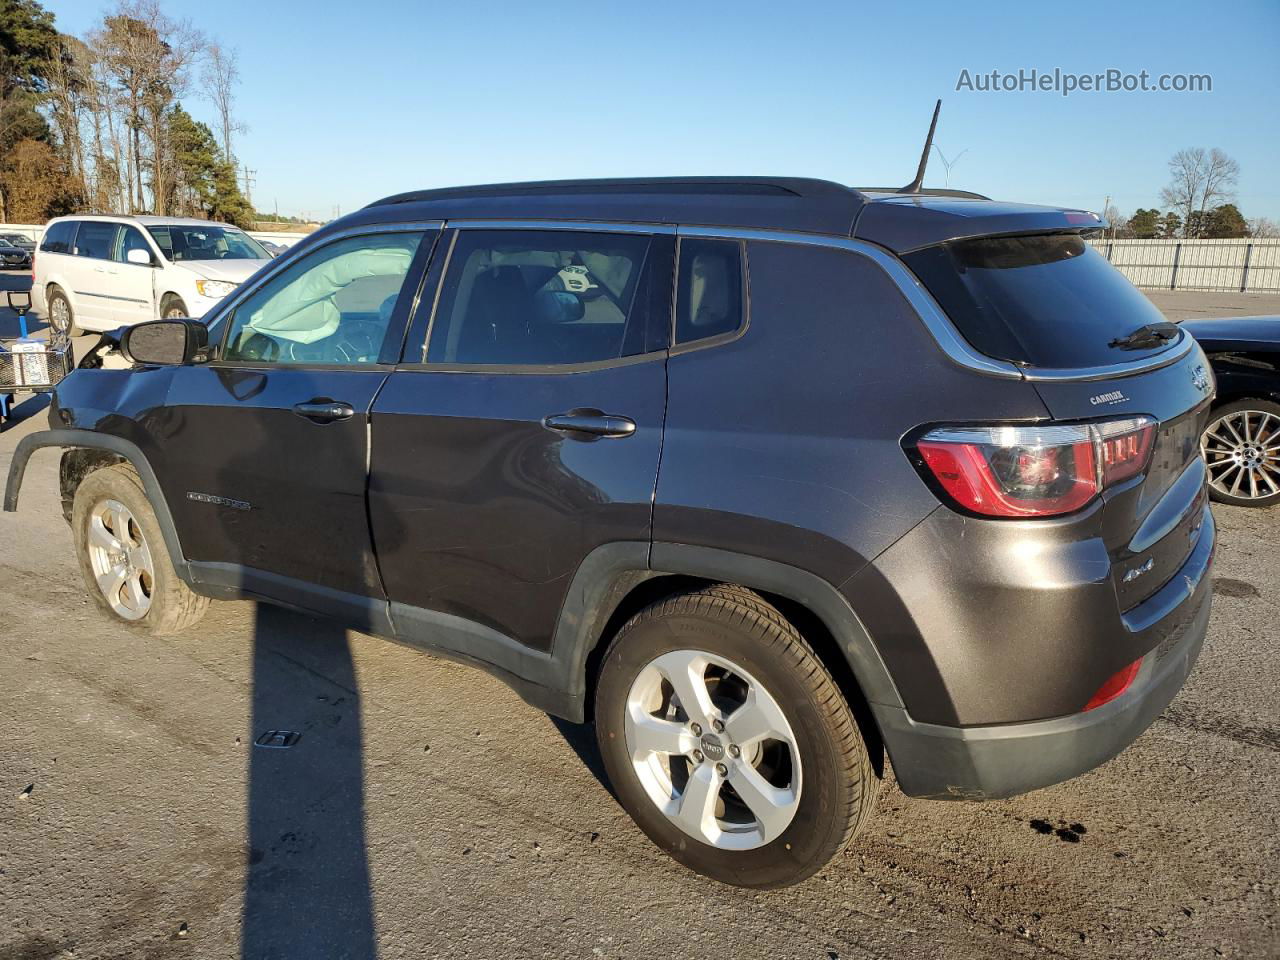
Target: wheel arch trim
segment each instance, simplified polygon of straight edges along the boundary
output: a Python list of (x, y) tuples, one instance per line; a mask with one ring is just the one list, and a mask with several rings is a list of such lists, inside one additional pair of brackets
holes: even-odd
[(16, 512), (22, 483), (30, 457), (36, 450), (52, 447), (64, 449), (100, 449), (116, 454), (131, 464), (138, 473), (161, 528), (162, 535), (176, 571), (184, 582), (190, 583), (190, 574), (187, 561), (165, 497), (149, 461), (137, 445), (117, 436), (79, 429), (54, 429), (30, 434), (18, 443), (10, 463), (3, 503), (3, 512)]
[[(781, 596), (804, 607), (821, 620), (836, 641), (871, 708), (878, 715), (882, 709), (904, 710), (903, 702), (885, 664), (860, 618), (833, 585), (813, 574), (787, 564), (703, 546), (656, 541), (651, 544), (610, 543), (594, 549), (581, 564), (566, 595), (552, 645), (552, 657), (568, 674), (563, 678), (574, 701), (585, 705), (586, 665), (593, 650), (607, 639), (602, 634), (610, 618), (629, 594), (644, 581), (663, 576), (685, 576), (733, 584)], [(639, 551), (649, 547), (647, 564)]]

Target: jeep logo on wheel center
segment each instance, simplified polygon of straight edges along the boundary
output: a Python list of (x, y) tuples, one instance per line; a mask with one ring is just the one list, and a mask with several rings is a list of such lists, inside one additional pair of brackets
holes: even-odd
[(720, 761), (725, 756), (725, 748), (719, 738), (713, 734), (709, 733), (703, 735), (700, 742), (703, 753), (709, 760), (716, 761)]

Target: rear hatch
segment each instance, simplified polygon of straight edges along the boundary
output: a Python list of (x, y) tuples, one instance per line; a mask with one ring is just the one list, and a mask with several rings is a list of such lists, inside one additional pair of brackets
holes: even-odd
[(902, 256), (972, 346), (986, 355), (1014, 363), (1035, 386), (1055, 422), (1096, 423), (1150, 418), (1150, 456), (1145, 471), (1103, 490), (1102, 531), (1113, 560), (1113, 574), (1120, 610), (1130, 610), (1176, 576), (1198, 540), (1205, 501), (1205, 480), (1198, 439), (1207, 421), (1213, 374), (1195, 340), (1169, 323), (1148, 299), (1086, 243), (1081, 232), (1059, 231), (1003, 236), (974, 236), (933, 244)]

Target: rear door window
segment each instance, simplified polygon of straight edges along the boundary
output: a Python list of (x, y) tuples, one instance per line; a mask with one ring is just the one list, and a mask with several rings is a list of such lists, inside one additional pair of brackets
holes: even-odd
[(118, 224), (106, 222), (86, 221), (81, 223), (75, 242), (75, 253), (80, 256), (101, 259), (111, 259), (118, 232), (120, 228)]
[[(647, 328), (649, 285), (643, 282), (652, 239), (644, 235), (559, 231), (514, 231), (462, 230), (450, 255), (439, 307), (431, 332), (426, 358), (429, 363), (523, 366), (563, 365), (607, 361), (656, 350), (654, 334)], [(669, 296), (670, 261), (668, 256), (665, 290)]]
[(77, 221), (62, 221), (53, 224), (44, 232), (40, 248), (41, 252), (66, 254), (71, 252), (75, 237)]
[(946, 312), (961, 334), (978, 350), (989, 356), (1035, 367), (1076, 368), (1124, 363), (1161, 352), (1168, 344), (1130, 350), (1111, 344), (1146, 325), (1166, 320), (1161, 312), (1078, 234), (1044, 234), (969, 239), (950, 242), (906, 254), (903, 258)]

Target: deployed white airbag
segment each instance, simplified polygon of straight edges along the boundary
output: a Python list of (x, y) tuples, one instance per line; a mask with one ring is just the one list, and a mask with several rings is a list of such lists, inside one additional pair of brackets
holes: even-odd
[(275, 295), (268, 298), (261, 308), (253, 313), (245, 326), (252, 331), (302, 344), (309, 344), (332, 335), (341, 321), (341, 313), (333, 300), (335, 295), (349, 284), (364, 278), (388, 276), (403, 278), (408, 272), (414, 249), (402, 245), (348, 250), (324, 264), (307, 271)]

